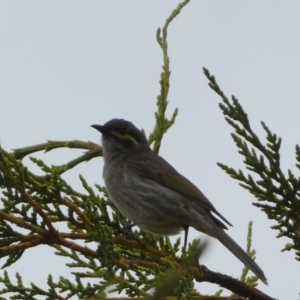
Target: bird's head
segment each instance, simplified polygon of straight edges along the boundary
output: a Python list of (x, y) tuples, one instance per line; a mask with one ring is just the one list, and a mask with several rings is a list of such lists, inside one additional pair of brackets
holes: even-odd
[(117, 152), (134, 152), (143, 150), (150, 149), (147, 139), (144, 133), (136, 127), (130, 122), (123, 119), (113, 119), (102, 125), (92, 125), (92, 127), (99, 131), (102, 135), (102, 141), (103, 153), (104, 157), (110, 154)]

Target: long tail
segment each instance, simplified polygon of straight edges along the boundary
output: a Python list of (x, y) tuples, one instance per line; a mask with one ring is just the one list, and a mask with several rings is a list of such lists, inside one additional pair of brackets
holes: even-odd
[(261, 281), (267, 285), (268, 283), (263, 271), (262, 270), (247, 254), (226, 232), (221, 229), (220, 229), (215, 232), (214, 237), (216, 238), (230, 251), (256, 275)]

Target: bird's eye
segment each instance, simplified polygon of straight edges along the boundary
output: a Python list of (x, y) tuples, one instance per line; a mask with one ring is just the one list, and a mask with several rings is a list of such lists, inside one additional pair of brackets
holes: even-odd
[(122, 134), (119, 132), (115, 131), (111, 131), (112, 134), (117, 138), (124, 141), (129, 141), (134, 143), (137, 144), (137, 142), (134, 137), (129, 134), (125, 133), (127, 134)]

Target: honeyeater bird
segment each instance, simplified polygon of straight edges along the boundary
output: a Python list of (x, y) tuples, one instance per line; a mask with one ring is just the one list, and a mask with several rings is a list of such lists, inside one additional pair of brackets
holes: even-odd
[(230, 236), (225, 232), (227, 228), (225, 224), (231, 225), (217, 210), (204, 194), (192, 183), (177, 171), (165, 160), (151, 150), (145, 134), (130, 122), (122, 119), (113, 119), (102, 125), (93, 125), (91, 126), (101, 132), (104, 163), (103, 175), (108, 195), (122, 214), (133, 222), (131, 225), (137, 225), (143, 230), (152, 234), (161, 236), (178, 234), (181, 230), (185, 231), (184, 247), (186, 247), (189, 226), (197, 230), (217, 239), (242, 262), (258, 277), (267, 285), (267, 280), (262, 270)]

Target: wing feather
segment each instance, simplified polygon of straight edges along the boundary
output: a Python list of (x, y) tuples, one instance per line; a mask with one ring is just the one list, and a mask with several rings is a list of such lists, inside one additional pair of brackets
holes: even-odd
[(224, 217), (219, 213), (213, 205), (203, 193), (192, 183), (186, 178), (178, 172), (166, 161), (161, 157), (150, 151), (139, 153), (138, 159), (136, 155), (127, 157), (126, 161), (130, 167), (129, 169), (137, 175), (148, 179), (156, 182), (166, 187), (176, 191), (184, 195), (190, 199), (203, 207), (208, 210), (213, 212), (221, 218), (225, 222), (232, 227), (232, 224)]

